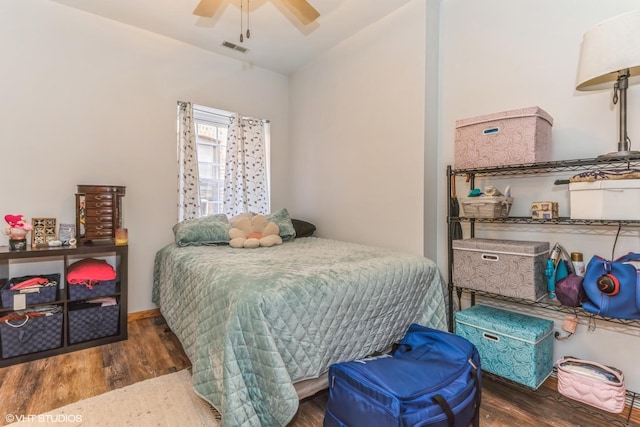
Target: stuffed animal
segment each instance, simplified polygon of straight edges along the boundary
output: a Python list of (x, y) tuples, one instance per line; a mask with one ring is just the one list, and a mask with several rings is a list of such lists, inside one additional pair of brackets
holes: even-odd
[(7, 214), (4, 218), (7, 223), (12, 227), (23, 228), (30, 230), (31, 225), (26, 223), (23, 216), (21, 215), (17, 215)]
[(235, 227), (230, 229), (229, 234), (230, 239), (229, 246), (236, 248), (256, 248), (260, 246), (267, 247), (282, 244), (282, 240), (279, 234), (279, 227), (273, 222), (269, 222), (266, 216), (262, 215), (256, 215), (251, 218), (243, 218), (238, 221)]
[(17, 215), (7, 214), (4, 218), (9, 225), (4, 232), (13, 240), (23, 240), (26, 238), (26, 234), (33, 229), (32, 224), (27, 223), (22, 215)]

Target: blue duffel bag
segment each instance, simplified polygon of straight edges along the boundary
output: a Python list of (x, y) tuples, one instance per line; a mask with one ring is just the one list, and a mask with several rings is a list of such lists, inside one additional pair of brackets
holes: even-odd
[(481, 395), (481, 377), (479, 353), (474, 345), (464, 338), (447, 332), (413, 324), (399, 344), (398, 348), (389, 354), (331, 365), (328, 376), (329, 386), (329, 395), (324, 422), (325, 427), (417, 426), (424, 427), (467, 427), (471, 424), (478, 426)]

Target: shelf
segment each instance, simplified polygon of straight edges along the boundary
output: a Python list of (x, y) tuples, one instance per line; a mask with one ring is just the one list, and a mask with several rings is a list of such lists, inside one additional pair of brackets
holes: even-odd
[[(454, 169), (451, 165), (447, 166), (447, 190), (449, 200), (454, 193), (455, 176), (467, 176), (469, 185), (473, 188), (475, 178), (479, 176), (525, 176), (539, 174), (547, 174), (557, 172), (571, 172), (591, 170), (604, 170), (640, 168), (640, 155), (616, 157), (603, 157), (518, 164), (488, 167)], [(568, 217), (562, 217), (550, 220), (534, 219), (527, 217), (488, 218), (471, 218), (454, 216), (450, 202), (447, 209), (448, 239), (448, 255), (449, 293), (450, 299), (448, 319), (450, 329), (452, 329), (453, 321), (452, 293), (454, 288), (452, 281), (453, 256), (452, 239), (457, 229), (453, 226), (460, 223), (466, 223), (470, 225), (471, 237), (475, 237), (475, 225), (496, 223), (502, 224), (541, 225), (563, 226), (567, 225), (578, 226), (640, 226), (640, 220), (606, 220), (572, 219)], [(488, 293), (474, 291), (480, 295), (517, 303), (525, 303), (557, 311), (567, 311), (574, 313), (573, 309), (556, 304), (541, 302), (534, 303), (519, 301)], [(608, 321), (640, 326), (640, 322), (617, 319), (601, 318)], [(583, 314), (588, 317), (592, 314)]]
[(0, 260), (24, 259), (33, 258), (68, 256), (94, 254), (114, 252), (120, 255), (128, 253), (128, 245), (117, 245), (110, 243), (108, 244), (81, 244), (77, 246), (46, 247), (38, 248), (34, 248), (28, 247), (24, 250), (10, 250), (8, 246), (0, 246)]
[(454, 175), (460, 175), (471, 174), (477, 176), (494, 176), (523, 175), (569, 171), (589, 170), (601, 170), (640, 167), (640, 155), (615, 158), (607, 158), (603, 157), (584, 159), (566, 160), (545, 162), (488, 167), (461, 169), (450, 169)]
[[(548, 220), (525, 217), (490, 218), (470, 218), (457, 216), (458, 212), (454, 214), (452, 203), (448, 203), (447, 212), (448, 238), (448, 285), (449, 307), (448, 320), (451, 333), (454, 321), (453, 310), (454, 290), (460, 300), (463, 292), (469, 293), (472, 306), (477, 296), (493, 300), (568, 314), (589, 319), (589, 326), (593, 320), (601, 320), (615, 324), (624, 325), (623, 330), (628, 326), (637, 331), (640, 326), (640, 320), (633, 320), (604, 317), (588, 312), (581, 307), (570, 307), (562, 305), (555, 299), (551, 299), (546, 296), (538, 301), (526, 300), (458, 286), (453, 283), (453, 237), (460, 234), (458, 223), (468, 223), (471, 237), (475, 237), (475, 225), (484, 223), (564, 226), (630, 226), (635, 227), (640, 226), (640, 220), (606, 220), (574, 219), (564, 217)], [(499, 166), (462, 169), (457, 169), (447, 166), (447, 192), (449, 201), (455, 193), (456, 176), (466, 176), (469, 187), (474, 188), (476, 177), (503, 176), (524, 177), (539, 174), (550, 174), (560, 172), (602, 171), (618, 169), (640, 169), (640, 155), (619, 157), (603, 157)], [(637, 395), (633, 392), (627, 392), (627, 398), (631, 400), (628, 421)]]
[(580, 307), (570, 307), (562, 305), (556, 300), (553, 300), (546, 297), (539, 301), (533, 301), (516, 298), (468, 288), (453, 286), (454, 290), (468, 293), (497, 300), (529, 306), (548, 309), (569, 314), (575, 314), (580, 317), (589, 318), (593, 318), (615, 323), (632, 326), (640, 327), (640, 321), (605, 317), (593, 314), (584, 310)]
[[(0, 358), (0, 368), (16, 364), (75, 351), (118, 341), (126, 340), (128, 336), (127, 314), (128, 286), (128, 245), (117, 245), (110, 243), (83, 244), (73, 247), (58, 247), (28, 248), (24, 250), (11, 250), (7, 247), (0, 247), (0, 272), (4, 276), (8, 275), (10, 264), (12, 260), (50, 261), (44, 258), (54, 258), (63, 263), (64, 274), (60, 277), (66, 287), (58, 290), (57, 300), (47, 303), (31, 304), (27, 306), (27, 310), (33, 307), (47, 305), (57, 305), (62, 307), (63, 311), (62, 334), (60, 338), (61, 346), (54, 348), (20, 355), (7, 358)], [(116, 334), (76, 343), (69, 343), (69, 306), (75, 302), (68, 299), (66, 285), (67, 270), (70, 263), (77, 258), (91, 257), (98, 255), (116, 256), (116, 267), (118, 279), (113, 295), (118, 299), (119, 310), (118, 317), (118, 328)], [(4, 314), (14, 309), (2, 307), (0, 312)], [(8, 279), (2, 278), (0, 283), (5, 284)]]
[[(62, 305), (79, 301), (83, 300), (72, 300), (67, 298), (67, 289), (65, 288), (59, 289), (58, 288), (58, 293), (59, 297), (56, 300), (48, 302), (44, 302), (33, 304), (27, 304), (25, 310), (27, 311), (32, 308), (55, 305)], [(109, 295), (107, 296), (121, 297), (121, 282), (116, 282), (115, 293)], [(13, 307), (8, 307), (0, 306), (0, 315), (10, 312), (15, 311)], [(4, 279), (5, 284), (7, 279)]]
[(572, 219), (568, 217), (561, 217), (554, 219), (535, 219), (528, 217), (485, 218), (455, 217), (450, 217), (448, 222), (464, 222), (487, 223), (523, 224), (565, 225), (609, 226), (640, 226), (640, 220), (605, 220), (583, 219)]

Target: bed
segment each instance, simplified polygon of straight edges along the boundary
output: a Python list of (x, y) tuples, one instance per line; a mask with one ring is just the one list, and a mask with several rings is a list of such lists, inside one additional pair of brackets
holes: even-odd
[(333, 363), (360, 358), (385, 349), (401, 338), (409, 325), (414, 322), (440, 329), (446, 329), (446, 295), (444, 282), (435, 264), (429, 259), (396, 251), (317, 237), (294, 238), (270, 248), (236, 249), (226, 246), (188, 246), (168, 245), (157, 252), (154, 264), (153, 300), (159, 307), (169, 326), (181, 342), (192, 363), (192, 380), (195, 391), (221, 413), (223, 426), (285, 426), (298, 410), (300, 385), (322, 377)]

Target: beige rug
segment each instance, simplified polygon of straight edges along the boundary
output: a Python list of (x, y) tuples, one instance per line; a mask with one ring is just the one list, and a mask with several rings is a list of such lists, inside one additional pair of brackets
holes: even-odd
[(144, 381), (91, 398), (74, 403), (41, 415), (35, 415), (9, 425), (12, 426), (31, 426), (35, 427), (52, 426), (134, 426), (138, 427), (153, 426), (163, 427), (188, 426), (219, 426), (218, 413), (196, 394), (191, 384), (191, 374), (185, 370)]

